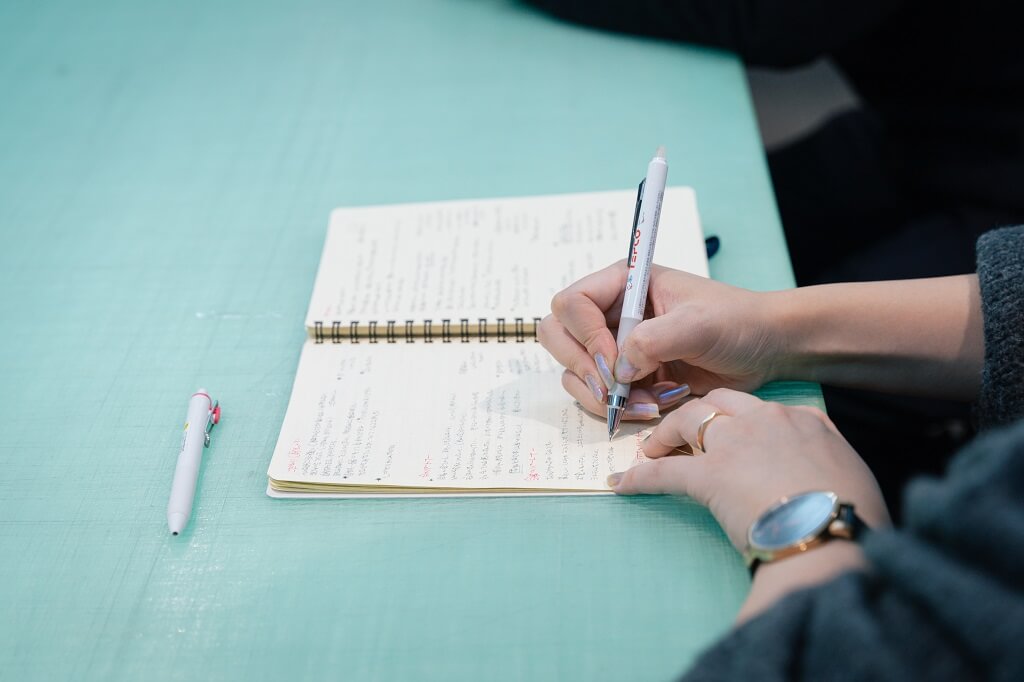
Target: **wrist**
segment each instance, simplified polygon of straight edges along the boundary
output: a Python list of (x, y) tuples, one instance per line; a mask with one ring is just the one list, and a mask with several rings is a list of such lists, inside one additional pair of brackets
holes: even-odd
[(867, 563), (859, 544), (849, 540), (834, 539), (814, 549), (774, 562), (763, 564), (756, 573), (749, 594), (738, 615), (738, 621), (742, 622), (758, 614), (792, 592), (824, 583), (844, 572), (866, 568)]
[(809, 351), (806, 345), (806, 335), (804, 331), (811, 313), (805, 302), (801, 301), (800, 289), (765, 292), (758, 308), (762, 316), (764, 327), (767, 331), (769, 351), (767, 381), (786, 380), (808, 381), (814, 364), (809, 361)]

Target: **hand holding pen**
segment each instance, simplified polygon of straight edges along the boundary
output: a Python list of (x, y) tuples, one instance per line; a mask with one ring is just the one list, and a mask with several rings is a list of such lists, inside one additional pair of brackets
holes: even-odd
[(561, 384), (586, 410), (606, 418), (610, 392), (617, 383), (629, 383), (631, 388), (620, 416), (626, 420), (658, 419), (664, 409), (674, 407), (692, 391), (700, 396), (719, 386), (750, 391), (768, 381), (779, 349), (772, 335), (771, 310), (765, 305), (764, 294), (744, 290), (691, 274), (654, 265), (649, 272), (647, 318), (635, 325), (620, 347), (615, 338), (615, 323), (621, 319), (629, 270), (623, 260), (579, 280), (553, 297), (552, 314), (543, 319), (538, 330), (539, 341), (565, 369)]

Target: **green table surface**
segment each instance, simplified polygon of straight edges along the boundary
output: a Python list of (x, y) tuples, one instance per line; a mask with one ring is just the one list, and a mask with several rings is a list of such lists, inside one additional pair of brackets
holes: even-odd
[[(706, 231), (723, 239), (711, 273), (719, 279), (761, 290), (793, 284), (742, 66), (729, 54), (596, 32), (560, 23), (512, 1), (484, 0), (172, 2), (11, 0), (0, 4), (0, 397), (0, 679), (667, 679), (728, 628), (749, 586), (741, 560), (702, 508), (687, 500), (591, 498), (281, 501), (265, 497), (266, 471), (286, 407), (304, 334), (303, 320), (331, 208), (346, 205), (619, 189), (633, 185), (657, 143), (669, 147), (673, 183), (695, 185)], [(188, 396), (200, 384), (220, 398), (225, 413), (204, 463), (192, 521), (180, 538), (167, 534), (165, 509)], [(819, 400), (814, 386), (768, 386), (766, 396), (805, 402)]]

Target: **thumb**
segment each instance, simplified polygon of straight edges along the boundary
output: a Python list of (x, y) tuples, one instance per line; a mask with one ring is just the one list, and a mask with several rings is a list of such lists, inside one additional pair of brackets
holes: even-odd
[(612, 487), (614, 492), (619, 495), (658, 494), (687, 495), (705, 504), (704, 486), (700, 484), (704, 478), (701, 464), (697, 458), (682, 456), (674, 456), (649, 461), (635, 466), (620, 474), (613, 474), (608, 483), (613, 483), (613, 477), (620, 476)]
[(686, 359), (690, 336), (686, 331), (686, 326), (670, 315), (664, 315), (641, 321), (626, 338), (615, 366), (615, 378), (622, 382), (631, 382), (649, 375), (664, 363), (675, 360)]

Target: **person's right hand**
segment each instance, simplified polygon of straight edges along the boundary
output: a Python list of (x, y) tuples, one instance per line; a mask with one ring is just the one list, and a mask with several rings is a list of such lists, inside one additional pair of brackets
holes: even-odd
[(766, 308), (768, 294), (752, 292), (698, 276), (658, 266), (652, 266), (645, 319), (632, 331), (619, 354), (614, 337), (620, 314), (626, 275), (624, 260), (581, 279), (556, 295), (552, 301), (552, 313), (541, 322), (537, 335), (541, 343), (566, 370), (562, 382), (566, 390), (588, 410), (603, 417), (613, 367), (615, 380), (633, 383), (626, 418), (650, 419), (659, 416), (659, 408), (673, 405), (690, 392), (701, 395), (720, 387), (751, 391), (771, 379), (780, 348)]

